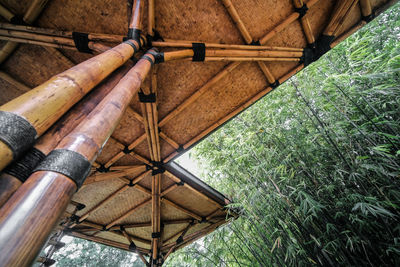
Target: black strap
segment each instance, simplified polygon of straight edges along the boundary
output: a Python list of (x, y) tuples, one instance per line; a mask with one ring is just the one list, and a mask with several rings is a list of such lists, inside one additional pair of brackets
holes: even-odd
[(185, 150), (183, 145), (179, 145), (178, 149), (176, 151), (179, 153), (184, 152), (182, 151), (186, 151)]
[(147, 41), (147, 45), (148, 47), (152, 47), (152, 43), (153, 41), (157, 41), (159, 40), (164, 41), (164, 40), (160, 34), (156, 29), (153, 29), (154, 36), (147, 34), (146, 37)]
[(80, 203), (79, 203), (76, 207), (77, 210), (80, 211), (78, 210), (82, 210), (87, 207), (85, 206), (87, 205)]
[(270, 87), (273, 89), (277, 88), (280, 84), (279, 80), (276, 80), (274, 83), (270, 84)]
[(27, 25), (27, 23), (23, 20), (23, 16), (19, 15), (15, 15), (10, 19), (10, 23), (12, 24), (19, 25)]
[(175, 184), (178, 186), (184, 186), (185, 182), (181, 180), (179, 181), (181, 182)]
[(154, 62), (152, 58), (146, 55), (144, 55), (140, 58), (143, 59), (144, 59), (150, 62), (153, 67)]
[(257, 46), (261, 46), (261, 44), (259, 40), (255, 41), (253, 40), (249, 45)]
[(164, 62), (164, 53), (160, 52), (157, 52), (153, 50), (149, 50), (148, 52), (147, 50), (147, 53), (153, 55), (153, 56), (155, 59), (155, 64), (158, 64)]
[(158, 167), (157, 169), (153, 169), (152, 172), (152, 176), (154, 176), (158, 174), (161, 174), (165, 172), (165, 168), (163, 167)]
[(308, 10), (309, 10), (306, 4), (304, 3), (302, 7), (293, 9), (295, 10), (295, 12), (299, 13), (299, 19), (300, 19), (305, 16)]
[(48, 156), (35, 168), (34, 172), (41, 171), (50, 171), (62, 174), (68, 177), (75, 182), (78, 188), (78, 190), (89, 174), (91, 169), (91, 164), (85, 157), (78, 153), (70, 150), (64, 149), (57, 149), (50, 152)]
[(89, 47), (89, 41), (88, 34), (86, 33), (77, 32), (73, 32), (72, 35), (75, 45), (79, 52), (88, 53), (92, 53), (92, 51)]
[(176, 240), (176, 244), (178, 245), (182, 243), (184, 241), (183, 236), (178, 236), (180, 237)]
[(375, 17), (375, 16), (373, 13), (367, 16), (362, 16), (362, 20), (368, 23), (372, 21)]
[(129, 250), (133, 252), (135, 252), (137, 248), (135, 244), (136, 243), (131, 242), (129, 246)]
[(303, 50), (303, 54), (301, 58), (300, 57), (300, 62), (304, 64), (304, 66), (307, 66), (316, 60), (314, 58), (315, 56), (313, 50), (310, 48), (306, 48)]
[(140, 102), (145, 103), (155, 103), (156, 101), (156, 97), (155, 93), (151, 93), (147, 95), (140, 91), (139, 93), (138, 91), (139, 100)]
[(335, 36), (325, 35), (321, 35), (320, 39), (319, 37), (315, 44), (316, 48), (314, 61), (318, 59), (324, 54), (330, 50), (331, 50), (331, 48), (330, 46), (333, 41), (335, 38)]
[(192, 61), (197, 62), (204, 61), (205, 59), (205, 57), (206, 47), (204, 43), (192, 43), (192, 48), (194, 53)]
[(108, 167), (106, 168), (104, 164), (101, 164), (99, 168), (98, 168), (95, 170), (101, 173), (106, 173), (110, 171), (110, 167)]
[(24, 155), (21, 159), (13, 163), (7, 167), (3, 172), (13, 176), (22, 182), (22, 183), (26, 181), (27, 179), (31, 174), (34, 169), (46, 156), (46, 155), (39, 150), (35, 148), (32, 148), (29, 152)]
[(4, 142), (12, 151), (14, 160), (18, 158), (27, 150), (33, 146), (37, 133), (35, 129), (28, 120), (22, 117), (13, 113), (4, 111), (0, 111), (0, 140)]
[[(137, 53), (138, 49), (139, 51), (139, 47), (137, 47), (134, 43), (129, 40), (125, 40), (127, 41), (122, 42), (129, 45), (134, 49), (134, 53)], [(139, 45), (140, 47), (140, 44)]]
[(156, 233), (152, 233), (152, 238), (160, 238), (161, 236), (161, 232), (154, 232)]
[(132, 39), (138, 42), (140, 47), (141, 43), (140, 45), (141, 30), (139, 29), (133, 28), (129, 28), (128, 31), (127, 36), (127, 40)]

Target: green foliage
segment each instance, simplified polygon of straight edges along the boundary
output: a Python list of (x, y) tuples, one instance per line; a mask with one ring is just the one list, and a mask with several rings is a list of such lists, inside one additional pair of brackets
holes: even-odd
[(394, 7), (274, 91), (214, 133), (196, 147), (192, 153), (203, 166), (203, 179), (236, 201), (231, 207), (240, 208), (240, 218), (170, 257), (165, 266), (310, 266), (314, 265), (335, 266), (400, 266), (400, 230), (399, 217), (400, 193), (399, 188), (400, 158), (400, 55), (400, 3)]

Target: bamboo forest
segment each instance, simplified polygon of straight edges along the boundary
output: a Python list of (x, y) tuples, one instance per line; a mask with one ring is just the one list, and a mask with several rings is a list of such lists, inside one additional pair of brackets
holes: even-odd
[[(229, 209), (239, 213), (238, 217), (209, 235), (177, 252), (165, 262), (165, 266), (400, 266), (400, 134), (400, 4), (398, 3), (315, 62), (224, 125), (193, 148), (189, 156), (198, 166), (199, 177), (232, 200)], [(56, 266), (144, 266), (136, 256), (124, 251), (74, 238), (62, 249), (54, 255)]]

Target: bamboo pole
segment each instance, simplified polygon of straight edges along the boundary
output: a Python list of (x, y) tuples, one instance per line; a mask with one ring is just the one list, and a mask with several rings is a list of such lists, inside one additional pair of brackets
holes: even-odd
[[(13, 163), (8, 167), (4, 171), (0, 176), (0, 208), (26, 179), (30, 172), (39, 164), (40, 158), (34, 157), (36, 155), (36, 151), (44, 156), (54, 149), (59, 142), (81, 122), (112, 89), (127, 72), (132, 65), (129, 64), (122, 67), (114, 73), (103, 82), (94, 90), (78, 103), (74, 108), (70, 110), (43, 135), (39, 138), (32, 151), (24, 157)], [(22, 167), (26, 173), (22, 173), (19, 171)]]
[[(300, 17), (300, 14), (297, 12), (295, 12), (293, 13), (283, 21), (276, 26), (275, 28), (270, 31), (264, 36), (259, 40), (262, 46), (263, 45), (264, 45), (278, 33), (285, 29), (288, 26), (295, 21)], [(308, 7), (309, 9), (321, 0), (311, 0), (306, 3)]]
[[(71, 231), (73, 232), (67, 232), (68, 235), (75, 237), (92, 241), (109, 246), (110, 246), (125, 250), (130, 251), (129, 246), (128, 244), (125, 244), (98, 237), (95, 237), (83, 234), (76, 231)], [(139, 248), (140, 252), (148, 254), (149, 252), (149, 250), (141, 248)]]
[[(132, 46), (126, 43), (123, 43), (115, 47), (72, 68), (62, 73), (55, 76), (48, 81), (32, 90), (24, 94), (1, 106), (0, 110), (9, 113), (15, 114), (31, 126), (36, 133), (36, 136), (31, 136), (33, 142), (34, 138), (41, 135), (75, 103), (112, 72), (127, 61), (133, 55), (134, 51)], [(0, 148), (0, 170), (13, 160), (11, 148), (5, 145), (4, 141), (0, 142), (4, 148)], [(135, 40), (130, 41), (138, 48), (139, 46)], [(27, 146), (20, 150), (29, 149), (29, 144)]]
[(0, 15), (8, 21), (10, 21), (16, 16), (1, 4), (0, 5)]
[(201, 221), (202, 219), (202, 217), (195, 213), (181, 206), (166, 198), (162, 198), (161, 201), (168, 205), (169, 205), (183, 212), (197, 220)]
[(155, 1), (153, 0), (148, 0), (148, 29), (147, 31), (150, 36), (154, 36), (154, 32), (153, 30), (155, 27)]
[(340, 0), (342, 1), (338, 1), (329, 23), (326, 27), (324, 31), (324, 35), (329, 36), (336, 36), (339, 32), (343, 24), (344, 20), (355, 6), (358, 2), (358, 0)]
[[(309, 44), (313, 44), (315, 43), (315, 39), (312, 31), (309, 19), (307, 17), (303, 16), (300, 20), (301, 22), (302, 28), (307, 40), (308, 45)], [(304, 5), (304, 1), (302, 0), (293, 0), (294, 7), (299, 9), (302, 8)]]
[(252, 38), (250, 34), (246, 28), (243, 22), (240, 18), (238, 14), (231, 1), (232, 0), (222, 0), (222, 2), (228, 11), (232, 19), (236, 25), (241, 34), (245, 41), (248, 44), (252, 42)]
[[(183, 239), (184, 237), (188, 231), (194, 224), (195, 223), (189, 223), (189, 225), (182, 231), (177, 239), (178, 240), (184, 240)], [(177, 242), (174, 246), (170, 248), (164, 258), (164, 260), (170, 255), (179, 243), (178, 242), (177, 240)]]
[(135, 174), (139, 171), (143, 171), (142, 172), (146, 170), (146, 166), (144, 165), (141, 165), (137, 166), (132, 166), (128, 169), (116, 171), (112, 171), (104, 173), (96, 173), (89, 176), (85, 182), (85, 185), (98, 182), (117, 178), (125, 176), (129, 176), (133, 174)]
[(361, 10), (363, 17), (368, 17), (372, 15), (372, 8), (370, 0), (360, 0), (360, 4)]
[(124, 228), (121, 228), (121, 230), (122, 234), (123, 234), (130, 244), (130, 249), (133, 245), (134, 247), (133, 251), (137, 253), (142, 261), (146, 266), (149, 266), (149, 264), (146, 259), (145, 259), (143, 255), (137, 248), (134, 242), (131, 237), (126, 231)]
[[(5, 233), (0, 240), (0, 263), (7, 265), (27, 266), (32, 262), (40, 250), (58, 219), (66, 208), (79, 183), (84, 182), (77, 179), (84, 180), (90, 170), (90, 165), (96, 158), (99, 152), (117, 125), (123, 113), (152, 66), (148, 59), (154, 60), (153, 55), (146, 53), (147, 59), (141, 59), (121, 80), (113, 89), (81, 123), (59, 143), (54, 151), (61, 153), (61, 159), (58, 153), (54, 153), (53, 159), (48, 156), (49, 163), (64, 166), (69, 161), (63, 161), (62, 156), (74, 157), (80, 164), (64, 172), (80, 170), (83, 175), (73, 179), (63, 174), (50, 170), (53, 168), (45, 164), (39, 166), (38, 171), (34, 172), (26, 182), (21, 186), (0, 210), (0, 232)], [(73, 177), (73, 173), (69, 175)]]
[[(48, 0), (34, 0), (29, 7), (23, 18), (23, 21), (28, 24), (32, 24), (37, 18), (41, 12), (44, 8)], [(17, 43), (11, 42), (7, 42), (0, 51), (0, 65), (14, 52), (18, 45)], [(7, 10), (4, 10), (6, 8), (2, 7), (3, 11), (2, 12), (6, 17), (6, 19), (10, 17), (10, 13), (12, 13)], [(10, 22), (11, 20), (13, 18), (10, 18)]]

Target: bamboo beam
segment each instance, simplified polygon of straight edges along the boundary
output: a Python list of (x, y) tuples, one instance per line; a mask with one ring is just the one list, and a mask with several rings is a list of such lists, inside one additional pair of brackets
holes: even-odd
[(190, 216), (197, 220), (201, 221), (202, 219), (202, 217), (191, 211), (181, 206), (166, 198), (162, 198), (161, 201), (168, 205), (169, 205), (184, 213), (185, 213)]
[[(113, 89), (80, 124), (57, 145), (56, 150), (44, 160), (38, 168), (0, 210), (0, 232), (5, 233), (0, 240), (0, 262), (5, 265), (25, 266), (30, 264), (43, 246), (48, 236), (67, 206), (73, 194), (78, 188), (78, 184), (83, 182), (90, 170), (90, 165), (96, 158), (99, 152), (117, 125), (123, 113), (149, 71), (152, 64), (148, 59), (155, 60), (151, 54), (146, 53), (146, 58), (140, 60), (121, 80)], [(45, 165), (56, 162), (56, 166), (64, 166), (69, 161), (63, 160), (63, 156), (70, 158), (74, 157), (80, 164), (69, 168), (66, 172), (80, 171), (79, 177), (75, 178), (71, 173), (70, 177), (52, 170), (52, 165)], [(120, 61), (124, 54), (124, 47), (120, 47)]]
[(350, 14), (351, 10), (357, 5), (358, 1), (359, 0), (340, 0), (342, 1), (338, 1), (330, 20), (329, 24), (326, 27), (323, 33), (324, 35), (329, 36), (337, 36), (337, 35), (341, 29), (344, 21), (346, 17)]
[[(93, 91), (82, 99), (74, 108), (70, 110), (42, 136), (37, 141), (33, 149), (22, 158), (8, 166), (0, 176), (0, 208), (8, 199), (28, 177), (30, 173), (42, 159), (54, 149), (60, 141), (85, 119), (89, 114), (112, 89), (127, 72), (132, 65), (128, 64), (117, 71), (110, 76)], [(21, 172), (21, 168), (25, 171)]]
[(143, 255), (137, 248), (137, 247), (132, 239), (132, 238), (126, 231), (123, 227), (121, 227), (121, 231), (124, 236), (128, 241), (130, 244), (129, 248), (131, 249), (129, 250), (136, 252), (139, 256), (145, 265), (148, 266), (149, 264), (146, 259), (145, 259)]
[(136, 173), (140, 170), (142, 172), (146, 170), (146, 166), (144, 165), (140, 165), (138, 166), (130, 166), (130, 168), (123, 170), (112, 171), (104, 173), (96, 173), (91, 175), (86, 179), (85, 184), (86, 185), (102, 181), (118, 178), (124, 176), (129, 176)]
[(6, 8), (1, 4), (0, 5), (0, 15), (8, 21), (14, 20), (12, 19), (15, 18), (15, 15)]
[(370, 0), (360, 0), (360, 6), (362, 14), (363, 17), (366, 18), (370, 17), (373, 13), (372, 12), (372, 8)]
[[(23, 21), (28, 24), (32, 24), (37, 18), (41, 12), (44, 8), (48, 0), (35, 0), (31, 2), (31, 3), (23, 18)], [(11, 42), (7, 42), (0, 51), (0, 65), (14, 52), (18, 45), (17, 43)], [(6, 19), (10, 21), (14, 18), (15, 18), (15, 14), (14, 16), (10, 18), (10, 13), (12, 14), (10, 11), (6, 10), (6, 8), (2, 6), (1, 10), (3, 10), (1, 14), (5, 16)]]
[[(191, 223), (182, 231), (177, 239), (176, 244), (169, 249), (167, 253), (164, 257), (164, 260), (171, 254), (176, 247), (178, 244), (179, 246), (180, 241), (184, 239), (184, 237), (189, 230), (195, 223)], [(166, 241), (165, 243), (167, 243)]]
[(250, 44), (253, 40), (250, 34), (246, 28), (243, 22), (240, 18), (238, 14), (231, 1), (232, 0), (222, 0), (222, 2), (228, 11), (232, 19), (236, 25), (246, 43)]
[[(283, 21), (276, 26), (275, 28), (270, 31), (264, 36), (259, 40), (261, 45), (264, 45), (270, 40), (277, 34), (283, 30), (292, 23), (297, 20), (300, 16), (301, 15), (297, 12), (295, 12), (293, 13)], [(306, 3), (308, 7), (309, 9), (321, 0), (311, 0)]]
[[(305, 16), (304, 16), (300, 18), (300, 19), (303, 31), (306, 37), (308, 45), (309, 44), (313, 44), (315, 43), (315, 39), (312, 31), (309, 19)], [(293, 0), (293, 5), (294, 3), (295, 8), (300, 9), (305, 5), (303, 0)]]
[(109, 229), (116, 224), (129, 216), (133, 213), (138, 209), (142, 207), (151, 202), (151, 198), (147, 198), (147, 199), (138, 204), (132, 208), (124, 214), (113, 220), (113, 221), (106, 225), (105, 229)]
[[(129, 245), (106, 239), (98, 237), (95, 237), (83, 234), (75, 231), (70, 231), (72, 232), (67, 232), (67, 236), (68, 235), (75, 237), (92, 241), (109, 246), (110, 246), (125, 250), (130, 251), (129, 249)], [(137, 248), (143, 253), (149, 254), (149, 250), (141, 248)]]
[(155, 27), (155, 1), (153, 0), (148, 0), (148, 29), (147, 31), (150, 36), (154, 36), (154, 32), (153, 30)]

